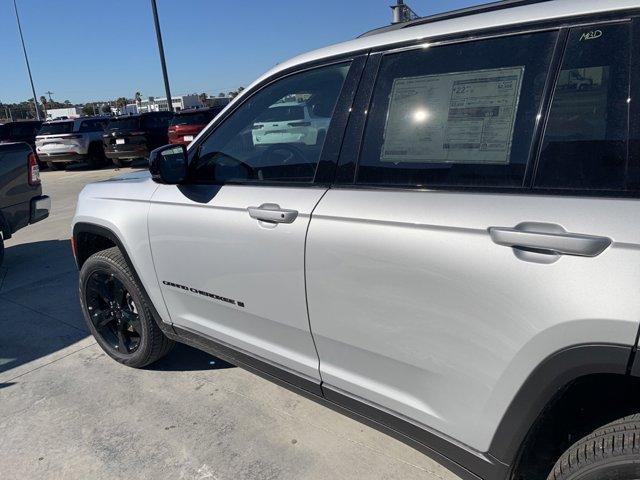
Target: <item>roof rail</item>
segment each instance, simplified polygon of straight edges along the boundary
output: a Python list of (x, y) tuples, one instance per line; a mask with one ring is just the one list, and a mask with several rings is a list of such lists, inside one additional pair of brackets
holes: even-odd
[(420, 25), (467, 16), (494, 11), (500, 10), (533, 4), (548, 2), (553, 0), (501, 0), (479, 5), (436, 14), (426, 17), (422, 17), (412, 21), (394, 24), (374, 29), (361, 34), (358, 38), (401, 29), (413, 26)]

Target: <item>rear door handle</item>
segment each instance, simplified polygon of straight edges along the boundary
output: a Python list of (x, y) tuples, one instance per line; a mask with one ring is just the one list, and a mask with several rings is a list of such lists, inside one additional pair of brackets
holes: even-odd
[(292, 223), (297, 217), (299, 211), (287, 209), (282, 209), (278, 204), (266, 203), (259, 206), (260, 207), (251, 206), (247, 208), (250, 217), (260, 221), (276, 224), (279, 223)]
[[(490, 227), (489, 231), (492, 241), (499, 245), (516, 248), (532, 250), (541, 253), (546, 253), (560, 255), (568, 255), (588, 257), (594, 257), (602, 253), (612, 242), (611, 238), (572, 233), (566, 232), (560, 225), (536, 224), (523, 223), (514, 228), (496, 227)], [(536, 225), (542, 226), (540, 230), (536, 232)]]

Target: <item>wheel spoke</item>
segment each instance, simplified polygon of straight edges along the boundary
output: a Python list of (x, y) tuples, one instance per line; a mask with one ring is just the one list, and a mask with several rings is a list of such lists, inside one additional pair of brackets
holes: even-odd
[(118, 343), (118, 348), (119, 352), (124, 353), (129, 353), (129, 350), (126, 344), (126, 338), (124, 332), (124, 331), (119, 328), (117, 331)]
[(122, 307), (126, 306), (126, 291), (121, 283), (118, 280), (114, 279), (112, 280), (113, 290), (113, 299), (117, 304), (118, 306)]
[(137, 314), (126, 310), (122, 310), (123, 318), (128, 324), (132, 326), (134, 331), (139, 335), (141, 334), (141, 323), (139, 318)]
[(107, 309), (102, 311), (97, 311), (93, 313), (92, 317), (92, 321), (95, 326), (97, 330), (101, 330), (111, 322), (114, 320), (111, 314)]
[(113, 299), (113, 294), (111, 290), (107, 284), (107, 282), (101, 282), (97, 279), (92, 279), (92, 289), (96, 292), (103, 302), (108, 305)]

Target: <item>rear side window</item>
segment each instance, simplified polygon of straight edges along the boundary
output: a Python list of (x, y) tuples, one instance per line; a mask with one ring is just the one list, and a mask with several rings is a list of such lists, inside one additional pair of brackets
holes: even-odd
[(533, 131), (558, 32), (539, 33), (424, 48), (385, 55), (382, 61), (372, 100), (356, 177), (356, 183), (408, 186), (481, 186), (510, 187), (522, 185), (528, 160)]
[(152, 129), (157, 129), (168, 128), (170, 120), (171, 120), (171, 116), (167, 115), (151, 115), (143, 117), (143, 123), (142, 121), (143, 128)]
[(287, 121), (300, 120), (304, 119), (304, 107), (297, 105), (285, 105), (279, 106), (272, 106), (262, 115), (256, 119), (256, 123), (266, 123)]
[(46, 123), (42, 125), (41, 129), (39, 130), (38, 135), (49, 135), (64, 134), (73, 133), (74, 121), (69, 121), (67, 122), (59, 122), (46, 124)]
[(97, 120), (86, 120), (81, 123), (79, 132), (90, 132), (101, 131), (104, 129), (104, 125), (103, 121)]
[(575, 28), (571, 30), (554, 92), (552, 103), (543, 140), (535, 182), (535, 187), (546, 188), (610, 190), (622, 190), (626, 188), (629, 94), (630, 27), (626, 24), (605, 25)]
[(175, 115), (170, 122), (170, 126), (195, 125), (205, 125), (209, 123), (216, 114), (212, 111), (206, 111), (204, 112), (200, 112), (187, 114)]
[(110, 131), (119, 130), (131, 130), (138, 129), (140, 124), (140, 117), (125, 117), (123, 118), (113, 119), (109, 121), (106, 129)]

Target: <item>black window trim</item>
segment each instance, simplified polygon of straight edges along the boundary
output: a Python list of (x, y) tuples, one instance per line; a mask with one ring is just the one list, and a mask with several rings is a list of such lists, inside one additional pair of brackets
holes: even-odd
[[(633, 68), (635, 45), (640, 46), (633, 31), (638, 29), (640, 16), (604, 22), (590, 22), (562, 28), (565, 32), (564, 46), (558, 51), (554, 52), (554, 64), (556, 69), (554, 78), (550, 85), (545, 85), (545, 95), (549, 101), (543, 112), (543, 124), (534, 139), (536, 145), (535, 156), (529, 159), (528, 165), (531, 169), (531, 175), (526, 186), (527, 193), (541, 193), (549, 195), (555, 195), (613, 197), (640, 197), (640, 189), (623, 191), (610, 189), (580, 189), (536, 187), (535, 181), (539, 166), (545, 132), (546, 132), (551, 111), (551, 104), (556, 93), (554, 89), (560, 74), (570, 30), (576, 28), (604, 25), (629, 24), (630, 49), (629, 64), (629, 86), (628, 99), (632, 94), (634, 77), (637, 81), (638, 75), (633, 75)], [(627, 111), (627, 168), (631, 163), (631, 151), (630, 146), (632, 133), (631, 118), (631, 107)]]
[[(306, 183), (301, 182), (227, 181), (222, 184), (187, 181), (186, 184), (211, 185), (242, 185), (256, 187), (285, 187), (306, 188), (321, 187), (328, 188), (334, 180), (336, 167), (348, 121), (352, 110), (354, 98), (358, 89), (362, 72), (366, 64), (368, 55), (367, 51), (360, 51), (331, 57), (296, 65), (268, 77), (247, 91), (238, 102), (220, 116), (216, 118), (215, 122), (207, 127), (203, 135), (189, 146), (188, 153), (188, 161), (190, 165), (198, 156), (203, 143), (209, 138), (226, 119), (232, 115), (244, 104), (267, 87), (274, 83), (290, 76), (330, 66), (349, 63), (350, 67), (338, 96), (333, 116), (321, 151), (313, 181)], [(344, 107), (343, 111), (339, 112), (338, 107)]]
[[(366, 69), (358, 92), (366, 92), (368, 98), (356, 98), (348, 129), (344, 136), (345, 140), (338, 164), (336, 179), (331, 187), (363, 190), (422, 191), (429, 191), (524, 194), (589, 197), (640, 198), (640, 181), (637, 190), (599, 190), (551, 189), (533, 188), (534, 173), (537, 167), (541, 144), (548, 116), (553, 91), (560, 68), (570, 29), (593, 25), (629, 23), (632, 30), (630, 47), (632, 52), (630, 73), (631, 77), (630, 87), (632, 101), (630, 111), (629, 133), (630, 139), (635, 134), (638, 144), (633, 152), (629, 141), (629, 164), (633, 164), (632, 157), (637, 158), (635, 164), (640, 164), (640, 114), (640, 101), (633, 101), (634, 97), (640, 99), (640, 15), (637, 9), (633, 9), (634, 15), (627, 10), (602, 14), (588, 15), (551, 21), (485, 30), (445, 36), (431, 39), (424, 38), (401, 45), (390, 45), (372, 49), (365, 68), (369, 69), (371, 63), (375, 63), (375, 75), (367, 75)], [(388, 185), (356, 183), (357, 167), (360, 156), (366, 123), (366, 114), (371, 105), (381, 59), (386, 55), (404, 51), (417, 50), (427, 44), (431, 47), (447, 45), (541, 32), (558, 30), (559, 34), (553, 54), (542, 98), (540, 113), (544, 116), (537, 120), (531, 145), (523, 185), (515, 187), (459, 186), (434, 186)], [(346, 144), (348, 139), (353, 142), (357, 142), (357, 146)]]

